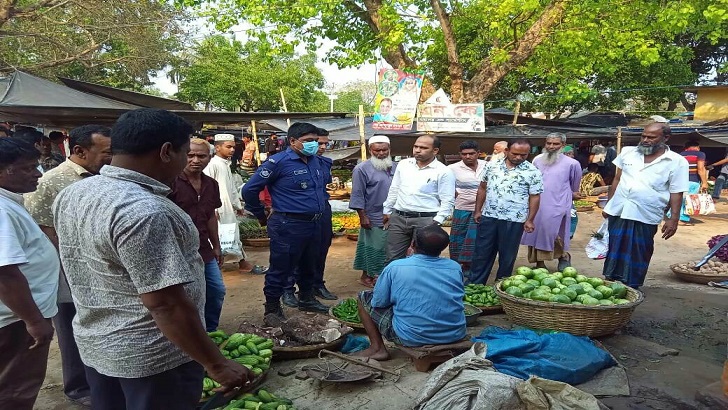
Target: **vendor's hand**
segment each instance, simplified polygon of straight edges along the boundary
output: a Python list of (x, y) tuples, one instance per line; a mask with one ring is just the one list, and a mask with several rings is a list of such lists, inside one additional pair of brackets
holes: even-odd
[(701, 184), (701, 191), (706, 192), (708, 191), (709, 187), (707, 183), (707, 182)]
[(35, 322), (25, 322), (26, 330), (31, 337), (33, 338), (34, 342), (29, 348), (30, 350), (48, 343), (53, 339), (54, 329), (51, 322), (51, 319), (43, 319)]
[(676, 232), (678, 224), (678, 220), (677, 218), (673, 219), (672, 218), (665, 221), (661, 229), (662, 235), (663, 233), (662, 238), (666, 240), (673, 236)]
[(383, 225), (385, 230), (388, 229), (389, 225), (389, 223), (390, 215), (385, 215), (387, 214), (383, 215)]
[(526, 221), (524, 225), (524, 231), (527, 233), (531, 233), (533, 232), (535, 228), (535, 223), (534, 225), (533, 221)]
[(372, 226), (370, 220), (367, 216), (364, 216), (360, 217), (360, 224), (361, 228), (369, 230)]
[(473, 217), (475, 223), (478, 224), (481, 222), (482, 218), (482, 213), (480, 212), (476, 212)]
[(578, 199), (576, 200), (583, 198), (584, 196), (579, 192), (573, 192), (573, 199)]
[(261, 227), (263, 227), (267, 226), (267, 218), (265, 217), (261, 218), (258, 218), (258, 221)]
[(213, 253), (217, 262), (219, 267), (222, 267), (224, 261), (224, 257), (223, 256), (220, 248), (213, 248)]
[(205, 369), (209, 377), (221, 384), (221, 387), (215, 390), (217, 392), (227, 393), (237, 388), (245, 388), (255, 377), (250, 370), (238, 363), (232, 360), (227, 359), (222, 362)]

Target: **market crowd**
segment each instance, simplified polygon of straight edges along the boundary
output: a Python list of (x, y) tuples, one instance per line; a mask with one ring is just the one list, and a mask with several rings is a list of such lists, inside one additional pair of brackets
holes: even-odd
[[(89, 124), (52, 137), (28, 127), (0, 131), (0, 200), (0, 409), (32, 409), (45, 375), (50, 343), (55, 331), (61, 352), (64, 392), (69, 399), (95, 409), (193, 409), (199, 399), (204, 371), (227, 391), (245, 387), (253, 377), (248, 369), (224, 357), (205, 332), (217, 329), (225, 293), (220, 267), (225, 260), (235, 262), (242, 273), (265, 274), (265, 318), (286, 319), (282, 304), (324, 314), (330, 307), (318, 301), (337, 299), (324, 285), (325, 260), (332, 240), (331, 209), (326, 185), (331, 182), (332, 161), (323, 155), (329, 142), (327, 131), (308, 123), (293, 123), (288, 130), (285, 150), (276, 141), (264, 144), (269, 157), (259, 166), (251, 160), (256, 148), (246, 148), (239, 159), (253, 174), (239, 192), (229, 168), (235, 154), (235, 139), (229, 134), (217, 134), (211, 142), (192, 137), (193, 127), (172, 112), (141, 108), (122, 115), (112, 128)], [(458, 342), (465, 337), (464, 284), (487, 282), (498, 258), (497, 279), (511, 274), (520, 245), (528, 246), (528, 261), (540, 267), (554, 260), (558, 269), (570, 266), (569, 244), (573, 234), (572, 201), (611, 181), (604, 216), (609, 220), (609, 251), (604, 266), (603, 276), (637, 288), (644, 283), (659, 225), (664, 239), (676, 234), (683, 194), (691, 189), (689, 181), (702, 178), (705, 167), (691, 145), (684, 156), (669, 150), (670, 127), (658, 123), (646, 126), (639, 144), (617, 154), (612, 146), (574, 151), (562, 133), (548, 134), (542, 153), (529, 162), (534, 147), (525, 139), (499, 142), (485, 161), (475, 141), (460, 144), (460, 162), (447, 166), (437, 159), (442, 144), (436, 134), (417, 138), (410, 158), (393, 163), (387, 136), (373, 136), (367, 143), (371, 157), (354, 168), (350, 208), (358, 213), (361, 225), (353, 267), (362, 271), (361, 284), (372, 289), (358, 293), (359, 313), (372, 345), (359, 354), (382, 360), (389, 357), (382, 339), (407, 347)], [(247, 215), (267, 227), (271, 252), (268, 267), (250, 263), (240, 241), (238, 219)], [(440, 227), (451, 219), (450, 234)], [(450, 258), (440, 256), (449, 247)]]

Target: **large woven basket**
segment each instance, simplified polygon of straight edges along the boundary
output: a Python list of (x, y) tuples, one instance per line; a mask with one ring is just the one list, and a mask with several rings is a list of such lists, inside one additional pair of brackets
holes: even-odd
[[(495, 290), (499, 297), (504, 310), (509, 319), (515, 324), (530, 328), (562, 331), (577, 335), (582, 335), (593, 337), (608, 335), (623, 327), (629, 320), (636, 306), (643, 302), (643, 296), (641, 292), (628, 287), (626, 298), (631, 302), (620, 305), (598, 306), (574, 305), (537, 301), (513, 296), (500, 289), (501, 281), (495, 285)], [(612, 283), (605, 280), (606, 284)]]
[(728, 280), (728, 275), (712, 274), (701, 273), (700, 271), (695, 271), (691, 269), (683, 269), (678, 266), (680, 264), (674, 264), (670, 266), (673, 273), (680, 279), (684, 281), (689, 282), (701, 284), (706, 284), (706, 285), (710, 282), (720, 282)]

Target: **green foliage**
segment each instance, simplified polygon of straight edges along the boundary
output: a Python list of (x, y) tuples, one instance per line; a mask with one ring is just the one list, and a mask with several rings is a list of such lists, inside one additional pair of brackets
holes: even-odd
[[(155, 0), (121, 1), (102, 0), (93, 2), (72, 1), (10, 0), (0, 4), (0, 71), (10, 71), (16, 68), (55, 80), (56, 75), (139, 91), (151, 84), (151, 76), (170, 62), (184, 40), (181, 24), (186, 15), (169, 4)], [(5, 12), (9, 13), (9, 19), (3, 18)]]
[[(725, 53), (728, 36), (728, 0), (639, 0), (624, 2), (601, 0), (568, 1), (565, 13), (553, 29), (543, 33), (546, 39), (524, 63), (508, 71), (487, 99), (512, 99), (524, 93), (531, 95), (525, 105), (551, 111), (596, 107), (622, 107), (625, 99), (633, 98), (648, 106), (656, 106), (667, 101), (674, 102), (682, 93), (676, 88), (660, 88), (693, 83), (700, 77), (725, 72)], [(176, 0), (177, 5), (194, 9), (214, 23), (219, 30), (227, 30), (233, 25), (243, 22), (260, 29), (252, 33), (284, 49), (303, 44), (310, 50), (319, 49), (323, 38), (337, 43), (326, 55), (327, 60), (342, 67), (351, 67), (385, 58), (392, 66), (425, 68), (434, 85), (449, 89), (451, 85), (445, 41), (429, 0), (394, 0), (383, 2), (364, 2), (360, 0), (299, 0), (293, 3), (273, 0)], [(486, 67), (501, 67), (510, 59), (523, 35), (555, 0), (466, 0), (443, 2), (453, 27), (458, 57), (463, 69), (465, 84)], [(646, 90), (631, 92), (617, 91), (628, 88), (651, 88)]]
[(177, 98), (192, 103), (204, 105), (208, 108), (217, 108), (229, 110), (260, 111), (276, 111), (282, 108), (280, 89), (283, 90), (288, 111), (328, 111), (328, 98), (319, 90), (324, 84), (323, 74), (315, 66), (315, 55), (296, 56), (291, 52), (275, 49), (266, 40), (250, 41), (244, 44), (217, 34), (204, 39), (195, 46), (191, 55), (183, 62), (177, 65), (174, 72), (179, 88)]

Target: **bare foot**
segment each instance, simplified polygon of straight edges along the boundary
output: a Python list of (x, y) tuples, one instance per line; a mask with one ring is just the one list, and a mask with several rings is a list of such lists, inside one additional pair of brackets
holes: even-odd
[(360, 357), (364, 357), (380, 361), (385, 361), (390, 359), (390, 355), (386, 348), (383, 345), (381, 348), (376, 350), (371, 347), (362, 351), (356, 352), (351, 354), (351, 356)]
[(246, 260), (241, 260), (239, 263), (239, 270), (246, 273), (251, 271), (254, 267), (251, 263)]

